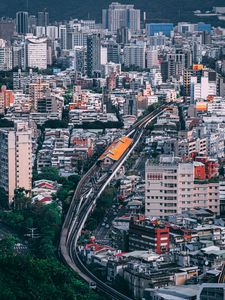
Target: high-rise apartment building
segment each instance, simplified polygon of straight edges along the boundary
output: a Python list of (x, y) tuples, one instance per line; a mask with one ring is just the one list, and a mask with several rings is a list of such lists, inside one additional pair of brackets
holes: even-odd
[(38, 12), (37, 23), (38, 26), (42, 26), (47, 27), (49, 23), (49, 13), (45, 11), (43, 12)]
[(7, 71), (12, 69), (12, 47), (8, 45), (7, 44), (5, 40), (0, 39), (0, 70), (3, 71)]
[(117, 2), (114, 2), (110, 4), (108, 9), (103, 9), (102, 12), (102, 18), (103, 28), (108, 29), (112, 32), (116, 33), (118, 29), (119, 29), (123, 27), (130, 29), (131, 33), (139, 32), (140, 30), (140, 10), (138, 9), (134, 9), (134, 5), (121, 4)]
[(62, 50), (66, 50), (67, 48), (67, 26), (65, 25), (60, 25), (59, 28), (59, 34), (60, 42), (60, 46)]
[(107, 49), (107, 58), (108, 62), (112, 62), (118, 64), (120, 61), (120, 45), (113, 41), (109, 41), (106, 45)]
[(220, 210), (221, 216), (225, 216), (225, 181), (220, 181)]
[(137, 45), (133, 44), (135, 45), (128, 45), (124, 47), (124, 65), (127, 67), (139, 67), (140, 69), (144, 69), (145, 67), (145, 46), (143, 45)]
[[(145, 173), (146, 177), (145, 190), (145, 215), (148, 217), (163, 217), (180, 213), (195, 208), (206, 208), (211, 210), (218, 215), (220, 211), (219, 196), (219, 183), (216, 179), (216, 176), (212, 178), (207, 175), (206, 169), (208, 168), (204, 163), (199, 161), (193, 162), (180, 162), (171, 157), (162, 157), (159, 163), (154, 164), (148, 161), (146, 165), (146, 169)], [(216, 174), (218, 176), (218, 168)]]
[(84, 75), (86, 74), (87, 68), (87, 52), (85, 48), (86, 47), (80, 47), (76, 46), (77, 47), (74, 47), (73, 55), (74, 53), (73, 67), (76, 71)]
[(10, 19), (6, 19), (4, 18), (0, 20), (0, 38), (9, 41), (15, 34), (15, 24), (14, 20)]
[(58, 27), (56, 26), (47, 26), (46, 30), (46, 34), (49, 39), (53, 41), (57, 39), (58, 39), (59, 35), (58, 31)]
[(147, 49), (146, 54), (146, 62), (147, 68), (151, 68), (154, 67), (159, 66), (158, 51), (157, 49)]
[(23, 188), (27, 191), (30, 191), (32, 187), (32, 131), (28, 128), (28, 123), (24, 122), (19, 122), (15, 124), (15, 128), (4, 128), (0, 129), (0, 141), (1, 139), (0, 148), (0, 187), (4, 189), (8, 193), (9, 202), (12, 202), (13, 200), (15, 189)]
[(28, 12), (20, 11), (21, 12), (17, 12), (16, 17), (16, 31), (18, 34), (25, 35), (28, 33)]
[(50, 90), (49, 83), (45, 82), (44, 83), (41, 79), (37, 79), (34, 83), (30, 83), (29, 86), (29, 91), (30, 99), (32, 103), (33, 108), (36, 110), (37, 110), (37, 103), (38, 99), (42, 99), (46, 98), (50, 96)]
[(94, 34), (87, 37), (87, 73), (88, 77), (99, 77), (101, 74), (101, 65), (107, 63), (107, 48), (102, 46), (101, 43), (101, 39), (100, 35), (96, 34)]
[(131, 38), (131, 34), (130, 29), (129, 29), (126, 27), (122, 27), (117, 30), (117, 35), (116, 39), (117, 43), (122, 44), (128, 44)]
[(47, 69), (47, 38), (39, 38), (35, 37), (31, 36), (33, 37), (28, 37), (26, 40), (27, 60), (27, 67), (33, 68), (46, 69)]
[(34, 34), (36, 26), (37, 26), (37, 17), (34, 15), (29, 15), (28, 22), (28, 27), (29, 33), (30, 33)]
[(211, 96), (216, 96), (217, 94), (217, 77), (216, 72), (212, 71), (203, 71), (202, 77), (201, 78), (199, 83), (199, 78), (196, 76), (191, 77), (190, 82), (190, 92), (191, 100), (193, 101), (198, 99), (202, 99), (207, 100), (208, 97)]

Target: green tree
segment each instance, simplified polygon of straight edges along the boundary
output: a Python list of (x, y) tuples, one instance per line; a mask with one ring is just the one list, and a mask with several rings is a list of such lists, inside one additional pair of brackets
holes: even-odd
[(3, 208), (8, 208), (9, 206), (8, 198), (7, 194), (3, 188), (0, 188), (0, 207)]
[(5, 236), (1, 241), (0, 239), (0, 254), (4, 254), (5, 255), (13, 252), (16, 241), (17, 241), (16, 238), (11, 235), (9, 235)]
[(38, 299), (59, 300), (63, 299), (70, 300), (78, 299), (81, 300), (96, 300), (100, 298), (87, 288), (87, 285), (80, 281), (72, 272), (55, 260), (49, 259), (39, 259), (28, 256), (14, 255), (10, 255), (4, 256), (0, 255), (0, 296), (1, 300), (34, 300)]
[(18, 188), (20, 189), (16, 189), (14, 195), (14, 207), (17, 209), (21, 209), (26, 208), (31, 204), (31, 200), (29, 196), (28, 197), (26, 191), (22, 188)]
[(58, 181), (60, 178), (59, 173), (57, 168), (53, 167), (46, 167), (42, 169), (40, 174), (38, 174), (38, 179), (44, 179), (54, 181)]

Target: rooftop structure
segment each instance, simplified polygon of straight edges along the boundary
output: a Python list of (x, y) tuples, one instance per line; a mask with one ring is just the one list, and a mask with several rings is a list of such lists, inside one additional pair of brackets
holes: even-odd
[(102, 160), (108, 159), (108, 161), (118, 161), (125, 152), (130, 146), (133, 142), (133, 140), (132, 139), (125, 136), (122, 137), (112, 143), (101, 156), (100, 155), (99, 161), (104, 161)]

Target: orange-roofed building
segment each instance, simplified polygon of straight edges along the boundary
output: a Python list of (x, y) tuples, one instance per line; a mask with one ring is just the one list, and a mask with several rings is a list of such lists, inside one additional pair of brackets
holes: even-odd
[(102, 162), (106, 165), (111, 165), (113, 162), (118, 161), (130, 146), (133, 142), (133, 139), (124, 136), (116, 140), (108, 147), (104, 153), (100, 156), (99, 161), (104, 161)]

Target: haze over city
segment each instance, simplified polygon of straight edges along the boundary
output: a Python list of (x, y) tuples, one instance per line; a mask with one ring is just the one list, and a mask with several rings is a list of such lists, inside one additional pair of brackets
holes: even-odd
[(103, 299), (132, 300), (225, 300), (225, 6), (224, 1), (146, 1), (58, 1), (1, 0), (0, 5), (0, 294), (0, 300), (64, 299), (98, 300)]

